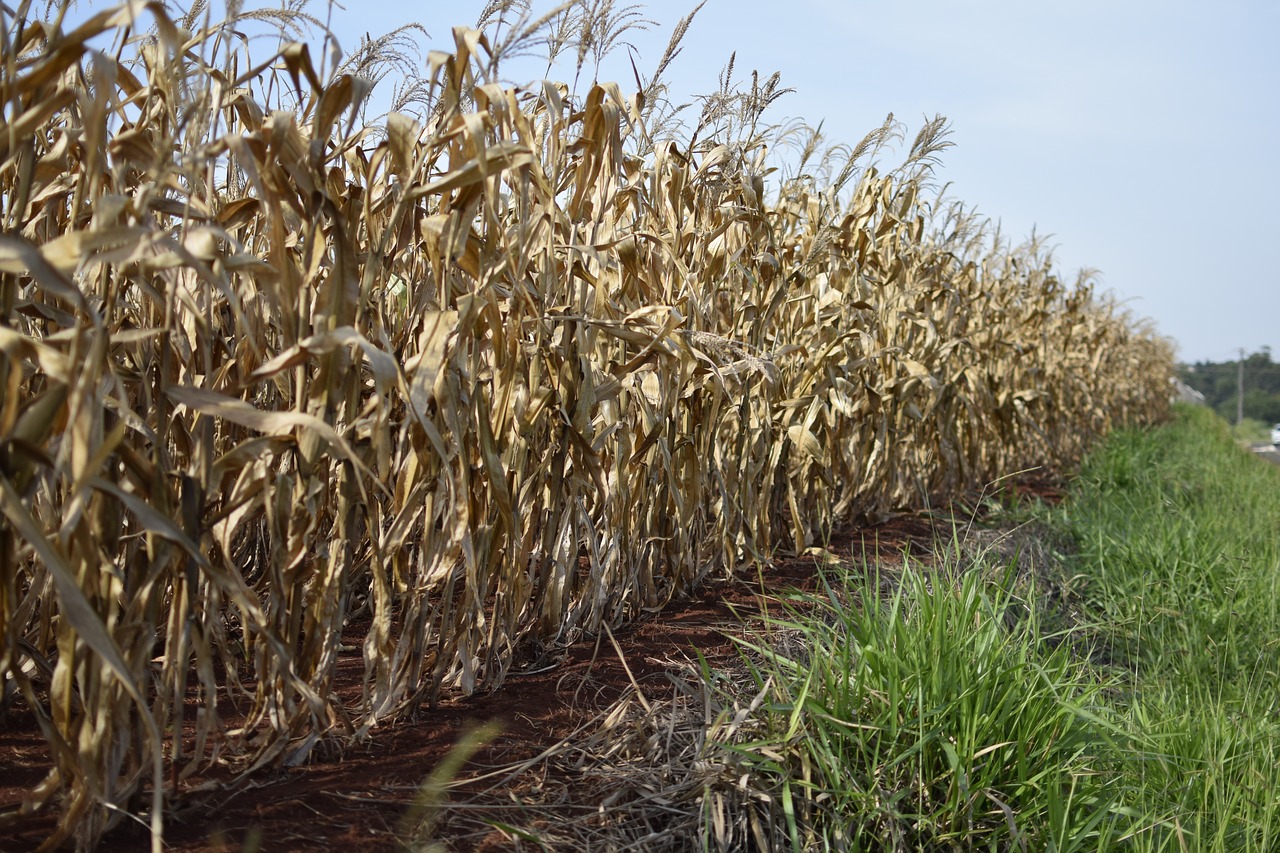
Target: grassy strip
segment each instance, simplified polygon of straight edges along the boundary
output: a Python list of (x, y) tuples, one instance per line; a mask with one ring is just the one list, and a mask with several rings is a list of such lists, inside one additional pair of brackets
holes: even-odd
[(1280, 472), (1236, 447), (1223, 423), (1207, 410), (1182, 410), (1173, 424), (1157, 431), (1119, 433), (1086, 462), (1073, 501), (1054, 514), (1074, 532), (1080, 544), (1079, 571), (1086, 576), (1085, 605), (1104, 629), (1098, 635), (1125, 673), (1128, 690), (1114, 701), (1128, 728), (1146, 744), (1142, 760), (1125, 763), (1123, 785), (1135, 809), (1164, 818), (1141, 843), (1142, 850), (1174, 847), (1199, 850), (1268, 850), (1280, 843), (1280, 718), (1274, 680), (1280, 668)]
[(1154, 431), (1117, 433), (1088, 460), (1068, 502), (1037, 519), (1073, 536), (1080, 548), (1064, 568), (1074, 575), (1070, 640), (1043, 627), (1064, 622), (1037, 591), (1036, 577), (991, 559), (962, 571), (969, 558), (956, 549), (937, 568), (908, 565), (887, 596), (880, 581), (845, 571), (819, 595), (793, 596), (764, 638), (746, 644), (756, 688), (768, 694), (761, 730), (734, 750), (772, 785), (793, 849), (970, 848), (1012, 849), (1267, 850), (1280, 838), (1280, 722), (1273, 682), (1278, 666), (1277, 527), (1280, 523), (1280, 473), (1241, 453), (1215, 416), (1200, 410), (1180, 412), (1173, 423)]

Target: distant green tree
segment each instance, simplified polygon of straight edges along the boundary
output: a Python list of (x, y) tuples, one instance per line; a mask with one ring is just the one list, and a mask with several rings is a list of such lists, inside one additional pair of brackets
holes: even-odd
[[(1272, 360), (1270, 347), (1265, 347), (1244, 357), (1244, 414), (1246, 418), (1253, 418), (1271, 423), (1280, 423), (1280, 364)], [(1183, 382), (1205, 395), (1207, 405), (1229, 421), (1234, 421), (1237, 413), (1238, 359), (1227, 362), (1200, 362), (1179, 365), (1179, 375)]]

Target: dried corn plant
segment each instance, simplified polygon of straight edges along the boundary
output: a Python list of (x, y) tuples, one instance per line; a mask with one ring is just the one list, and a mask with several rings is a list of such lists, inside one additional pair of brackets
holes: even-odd
[[(1112, 425), (1156, 420), (1166, 413), (1171, 347), (1087, 283), (1062, 284), (1041, 244), (1012, 246), (949, 201), (927, 201), (929, 164), (946, 143), (941, 119), (923, 129), (902, 166), (885, 173), (869, 163), (900, 130), (892, 118), (858, 147), (822, 153), (813, 133), (796, 168), (769, 193), (767, 146), (797, 136), (761, 118), (780, 90), (776, 77), (734, 89), (730, 71), (689, 142), (665, 141), (646, 121), (671, 117), (611, 83), (592, 84), (582, 97), (554, 81), (523, 89), (500, 86), (486, 32), (455, 28), (453, 53), (433, 53), (411, 92), (423, 116), (390, 115), (375, 129), (359, 123), (369, 82), (340, 68), (322, 75), (300, 43), (253, 57), (231, 21), (171, 20), (161, 4), (137, 2), (94, 15), (71, 31), (20, 12), (3, 23), (0, 246), (0, 671), (38, 717), (55, 765), (25, 808), (62, 808), (51, 847), (71, 837), (85, 848), (128, 813), (150, 821), (158, 849), (165, 802), (212, 761), (245, 769), (303, 761), (321, 739), (353, 737), (449, 688), (495, 686), (534, 649), (634, 617), (702, 579), (808, 545), (836, 523), (935, 500), (1030, 463), (1068, 463)], [(363, 645), (363, 698), (343, 703), (333, 689), (344, 635)], [(521, 21), (521, 35), (559, 20)]]

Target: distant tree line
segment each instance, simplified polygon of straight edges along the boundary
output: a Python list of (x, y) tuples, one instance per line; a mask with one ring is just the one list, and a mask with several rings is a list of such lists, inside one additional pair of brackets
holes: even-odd
[[(1274, 424), (1280, 422), (1280, 364), (1272, 360), (1270, 347), (1264, 347), (1244, 358), (1244, 416)], [(1204, 394), (1208, 405), (1230, 422), (1234, 422), (1237, 412), (1238, 376), (1239, 360), (1223, 362), (1200, 362), (1179, 365), (1179, 376), (1187, 385)]]

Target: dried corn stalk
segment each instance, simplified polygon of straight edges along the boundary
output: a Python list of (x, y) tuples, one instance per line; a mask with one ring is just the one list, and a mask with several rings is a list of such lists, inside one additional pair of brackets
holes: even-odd
[[(210, 760), (252, 766), (303, 761), (318, 738), (352, 736), (444, 689), (498, 685), (525, 649), (626, 620), (703, 578), (806, 546), (835, 523), (944, 497), (1032, 463), (1068, 463), (1108, 428), (1165, 416), (1171, 347), (1085, 282), (1064, 286), (1039, 244), (1010, 247), (958, 208), (919, 197), (942, 124), (932, 125), (902, 168), (885, 174), (850, 160), (829, 189), (785, 180), (768, 202), (760, 114), (775, 89), (757, 86), (743, 98), (745, 117), (693, 145), (651, 144), (643, 100), (601, 83), (579, 99), (553, 82), (523, 92), (486, 83), (486, 35), (457, 28), (454, 53), (433, 55), (422, 91), (429, 119), (390, 115), (382, 134), (355, 126), (365, 84), (353, 76), (320, 77), (304, 47), (289, 44), (267, 63), (227, 47), (230, 27), (176, 26), (156, 3), (99, 13), (74, 31), (5, 18), (0, 94), (0, 382), (0, 673), (38, 714), (56, 766), (31, 800), (41, 806), (65, 793), (57, 836), (87, 847), (127, 811), (148, 812), (158, 841), (163, 801)], [(343, 704), (332, 691), (344, 631), (358, 630), (365, 664), (363, 699)], [(132, 62), (88, 49), (91, 38), (120, 33), (140, 14), (157, 25)], [(247, 715), (230, 731), (219, 713), (230, 699)]]

